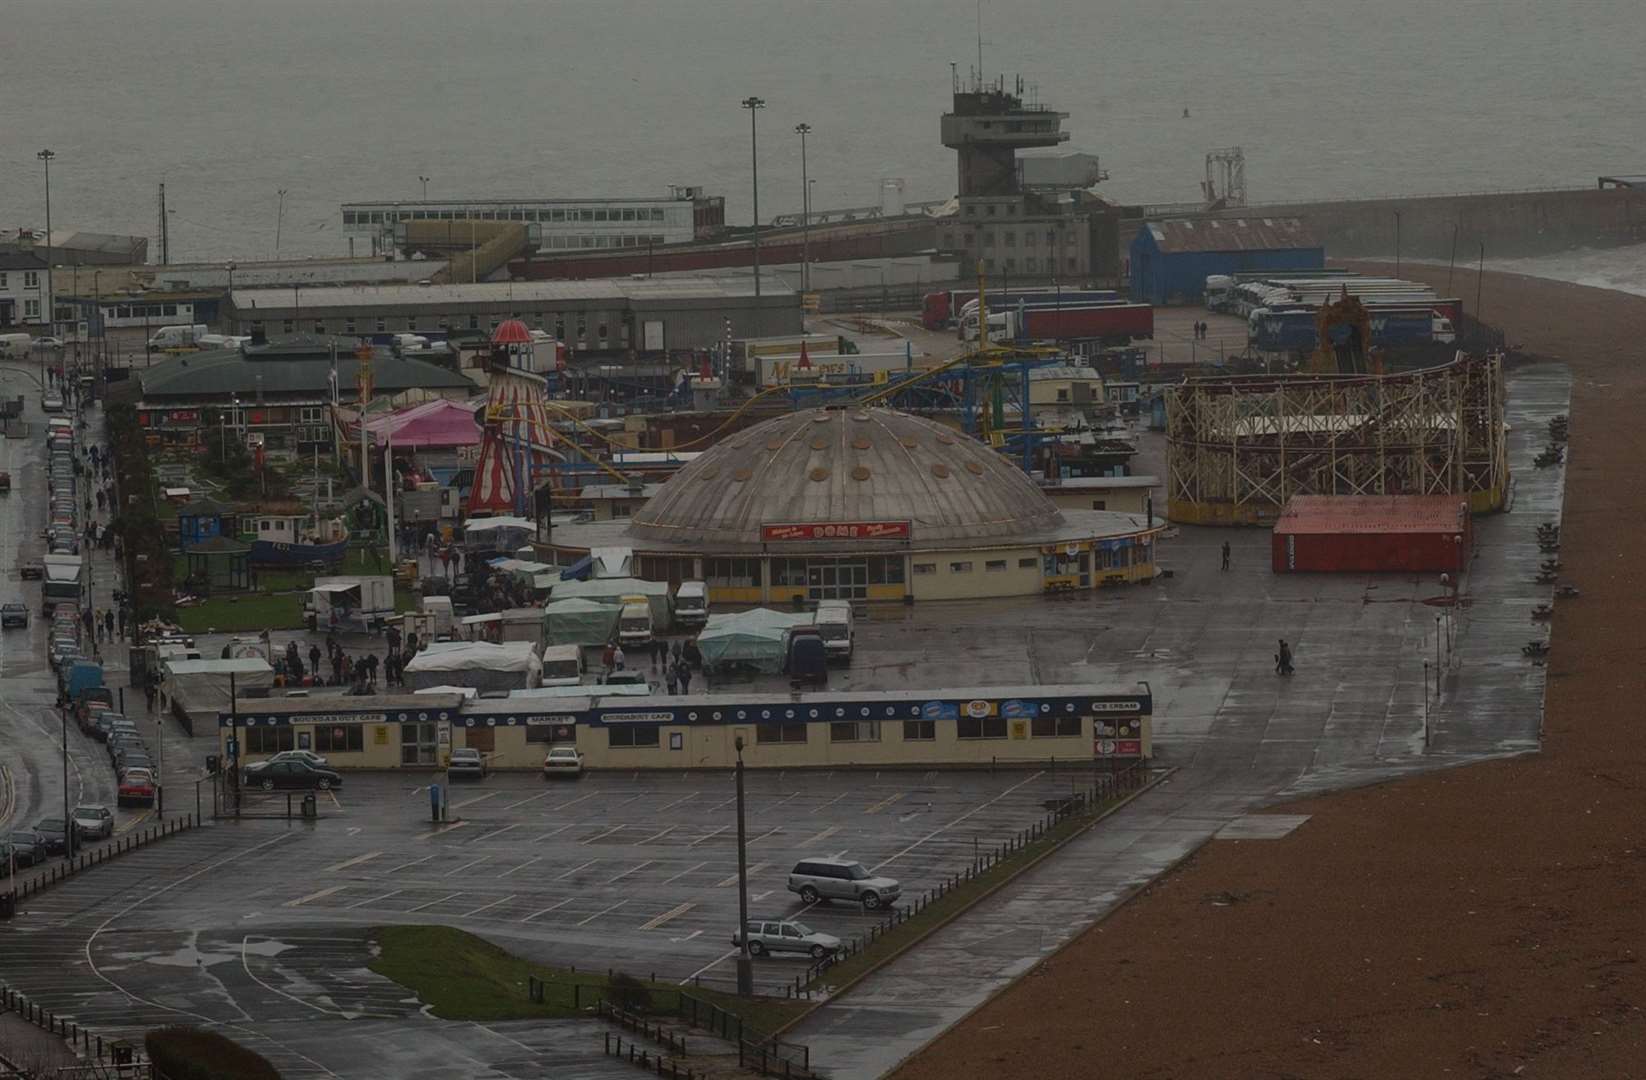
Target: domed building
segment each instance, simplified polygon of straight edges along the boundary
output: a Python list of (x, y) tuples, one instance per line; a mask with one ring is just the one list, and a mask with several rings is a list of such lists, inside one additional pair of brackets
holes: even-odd
[(851, 407), (808, 410), (775, 418), (729, 436), (676, 473), (629, 519), (556, 526), (548, 545), (559, 565), (571, 564), (600, 548), (631, 548), (635, 576), (660, 581), (705, 580), (713, 602), (783, 604), (801, 599), (922, 600), (1035, 594), (1050, 589), (1080, 589), (1153, 577), (1153, 539), (1164, 525), (1133, 514), (1058, 509), (1021, 470), (983, 444), (932, 421), (887, 409)]

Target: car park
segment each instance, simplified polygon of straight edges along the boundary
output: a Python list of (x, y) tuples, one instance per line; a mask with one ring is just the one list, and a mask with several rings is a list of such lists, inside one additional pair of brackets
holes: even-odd
[(551, 747), (546, 755), (542, 767), (544, 776), (565, 776), (580, 777), (584, 770), (582, 754), (573, 746)]
[(798, 894), (806, 904), (814, 904), (824, 900), (842, 900), (860, 903), (866, 909), (876, 909), (900, 897), (901, 885), (894, 879), (875, 876), (858, 862), (843, 859), (818, 857), (799, 861), (788, 877), (787, 889)]
[(483, 779), (487, 773), (487, 767), (484, 759), (479, 750), (470, 748), (462, 748), (452, 751), (448, 766), (448, 775), (455, 779), (459, 777), (474, 779)]
[(27, 628), (29, 624), (30, 614), (27, 606), (19, 603), (7, 603), (0, 606), (0, 627), (7, 628)]
[(121, 806), (136, 804), (143, 805), (153, 805), (155, 794), (152, 774), (144, 770), (132, 769), (119, 778), (117, 793), (117, 803)]
[(342, 777), (331, 769), (319, 769), (300, 761), (289, 760), (246, 767), (244, 771), (244, 782), (249, 786), (259, 787), (266, 791), (279, 788), (328, 790), (342, 785)]
[[(815, 931), (796, 920), (766, 920), (750, 920), (747, 925), (748, 935), (748, 952), (753, 956), (785, 952), (805, 954), (820, 960), (839, 951), (842, 941), (835, 936)], [(731, 942), (735, 946), (742, 946), (741, 936), (734, 931)]]
[(107, 807), (100, 804), (87, 804), (75, 808), (71, 816), (78, 836), (83, 839), (106, 839), (112, 836), (114, 825), (114, 815)]

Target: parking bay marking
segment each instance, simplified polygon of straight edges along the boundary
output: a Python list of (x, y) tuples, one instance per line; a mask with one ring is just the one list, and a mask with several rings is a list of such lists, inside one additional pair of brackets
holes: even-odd
[(648, 860), (632, 868), (624, 871), (608, 879), (604, 884), (613, 884), (628, 876), (654, 864), (655, 860)]
[(542, 860), (545, 856), (537, 856), (497, 875), (499, 877), (508, 876), (526, 867)]
[(692, 799), (696, 797), (698, 793), (694, 792), (658, 808), (659, 812), (668, 810)]
[(840, 826), (831, 826), (803, 842), (800, 847), (804, 849), (811, 849), (839, 831)]
[(569, 829), (574, 827), (577, 823), (565, 823), (552, 830), (535, 838), (532, 842), (535, 843), (543, 841)]
[(457, 803), (451, 804), (452, 808), (457, 809), (476, 803), (496, 797), (502, 794), (502, 791), (491, 791)]
[(842, 792), (833, 798), (813, 808), (810, 812), (814, 814), (840, 800), (844, 798), (847, 792)]
[(585, 869), (594, 865), (600, 861), (599, 859), (593, 859), (579, 866), (566, 871), (561, 874), (556, 876), (555, 880), (563, 880)]
[(644, 931), (654, 930), (692, 909), (696, 904), (689, 902), (685, 902), (656, 916), (639, 926), (639, 930)]
[(691, 873), (708, 864), (705, 862), (699, 862), (684, 870), (666, 879), (662, 884), (666, 885), (672, 883), (679, 878)]
[(345, 905), (350, 908), (356, 908), (387, 899), (398, 894), (405, 890), (398, 889), (376, 896), (369, 897), (365, 899)]
[(348, 885), (335, 885), (317, 891), (301, 898), (285, 902), (283, 906), (292, 907), (298, 907), (341, 891), (349, 887)]
[(711, 832), (691, 842), (690, 846), (694, 846), (706, 842), (722, 833), (726, 832), (732, 827), (728, 826), (720, 826)]
[(485, 855), (468, 863), (459, 866), (447, 872), (444, 876), (453, 876), (461, 872), (486, 860)]
[(651, 843), (665, 836), (674, 830), (678, 826), (669, 826), (651, 836), (635, 842), (637, 846)]
[[(716, 883), (714, 887), (727, 887), (734, 884), (738, 881), (738, 874), (735, 873)], [(746, 871), (747, 875), (752, 875), (758, 871), (767, 867), (769, 864), (765, 862), (760, 862), (748, 867)]]
[(580, 844), (587, 845), (610, 836), (622, 830), (627, 826), (620, 824), (611, 827), (605, 831), (594, 835), (581, 841)]
[(906, 793), (902, 792), (898, 792), (868, 807), (864, 812), (867, 814), (877, 814), (904, 798)]
[(323, 868), (322, 873), (333, 873), (361, 864), (376, 858), (384, 853), (380, 851), (375, 851), (354, 857), (327, 867)]
[(462, 895), (464, 895), (460, 892), (453, 892), (437, 899), (408, 909), (408, 913), (421, 911)]
[(439, 857), (438, 853), (426, 856), (422, 858), (409, 861), (390, 868), (387, 873), (395, 873), (401, 870)]
[(464, 913), (462, 917), (471, 917), (491, 908), (496, 907), (509, 901), (515, 899), (515, 895), (512, 894)]
[(423, 834), (419, 839), (424, 841), (470, 824), (467, 820), (460, 820), (442, 826), (428, 833)]
[(580, 927), (598, 918), (615, 911), (619, 908), (627, 903), (628, 899), (623, 899), (603, 910), (587, 917), (575, 924)]
[(521, 823), (512, 823), (482, 834), (473, 838), (474, 842), (494, 837), (511, 829), (517, 828)]
[(559, 901), (548, 907), (535, 912), (519, 920), (525, 922), (531, 921), (539, 916), (556, 910), (570, 903), (572, 898), (568, 897)]

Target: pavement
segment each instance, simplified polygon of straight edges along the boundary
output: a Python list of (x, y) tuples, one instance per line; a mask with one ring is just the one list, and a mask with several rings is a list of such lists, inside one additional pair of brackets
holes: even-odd
[[(834, 681), (837, 689), (1074, 682), (1153, 689), (1158, 763), (1179, 767), (1175, 775), (805, 1022), (790, 1038), (811, 1045), (813, 1061), (837, 1077), (878, 1076), (1218, 831), (1233, 824), (1266, 833), (1250, 816), (1287, 796), (1536, 748), (1545, 670), (1522, 659), (1518, 646), (1541, 633), (1527, 613), (1548, 591), (1531, 583), (1538, 559), (1532, 525), (1559, 517), (1559, 473), (1531, 469), (1547, 415), (1565, 411), (1570, 379), (1562, 366), (1540, 365), (1511, 372), (1510, 402), (1516, 483), (1511, 512), (1477, 522), (1477, 553), (1454, 620), (1426, 602), (1442, 592), (1436, 580), (1413, 576), (1272, 575), (1266, 530), (1183, 529), (1160, 546), (1171, 579), (1071, 600), (1027, 599), (876, 608), (859, 624), (857, 657)], [(337, 1018), (239, 1020), (222, 1002), (267, 992), (241, 978), (225, 989), (229, 960), (175, 963), (175, 957), (233, 955), (264, 978), (259, 940), (301, 945), (279, 955), (321, 957), (319, 937), (344, 937), (327, 963), (355, 972), (360, 929), (372, 923), (438, 921), (466, 927), (536, 960), (719, 983), (730, 978), (727, 933), (735, 921), (735, 855), (729, 774), (594, 774), (575, 784), (505, 773), (452, 792), (456, 821), (438, 830), (427, 821), (427, 775), (353, 775), (313, 824), (246, 820), (181, 835), (38, 895), (16, 923), (1, 928), (0, 976), (76, 1020), (112, 1025), (143, 1001), (237, 1026), (312, 1075), (382, 1075), (370, 1047), (352, 1054), (342, 1033), (394, 1027), (399, 1046), (447, 1062), (453, 1025), (411, 1026), (364, 977), (323, 984)], [(846, 853), (921, 888), (970, 862), (971, 852), (1036, 817), (1069, 778), (1032, 769), (1000, 772), (753, 773), (750, 777), (751, 890), (760, 913), (799, 913), (781, 878), (799, 855)], [(49, 799), (55, 750), (38, 725), (49, 704), (29, 659), (7, 652), (0, 721), (18, 740), (33, 800)], [(478, 1034), (464, 1048), (509, 1075), (541, 1075), (518, 1047)], [(804, 912), (822, 930), (851, 933), (863, 916), (834, 906)], [(119, 997), (100, 997), (105, 939), (129, 941), (114, 965)], [(1279, 636), (1293, 642), (1298, 676), (1277, 680), (1270, 655)], [(1159, 473), (1160, 437), (1141, 432), (1138, 471)], [(787, 959), (758, 966), (765, 986), (785, 982), (804, 965)], [(183, 740), (177, 769), (197, 770), (203, 744)], [(311, 964), (264, 980), (288, 990)], [(1232, 543), (1233, 569), (1218, 571), (1218, 547)], [(55, 943), (25, 956), (13, 943)], [(1440, 696), (1432, 691), (1439, 642)]]

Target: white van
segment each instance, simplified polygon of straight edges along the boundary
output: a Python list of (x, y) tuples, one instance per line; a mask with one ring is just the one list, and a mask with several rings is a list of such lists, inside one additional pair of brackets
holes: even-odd
[(651, 643), (653, 635), (653, 629), (650, 604), (645, 596), (637, 595), (622, 596), (622, 605), (618, 627), (620, 643), (627, 648)]
[(826, 655), (832, 661), (849, 662), (853, 651), (854, 634), (853, 615), (850, 603), (844, 600), (821, 600), (818, 604), (814, 619), (814, 623), (823, 641)]
[(152, 335), (147, 344), (149, 349), (188, 348), (197, 346), (209, 331), (206, 324), (162, 326)]
[(542, 671), (541, 686), (546, 687), (568, 686), (580, 684), (584, 672), (582, 650), (580, 646), (574, 644), (544, 647), (542, 654)]
[(26, 358), (29, 354), (32, 347), (32, 336), (26, 333), (0, 334), (0, 355), (7, 358), (18, 359)]
[(674, 613), (675, 619), (682, 627), (693, 630), (700, 629), (706, 624), (710, 611), (710, 607), (706, 583), (701, 581), (686, 581), (679, 586), (676, 593)]

